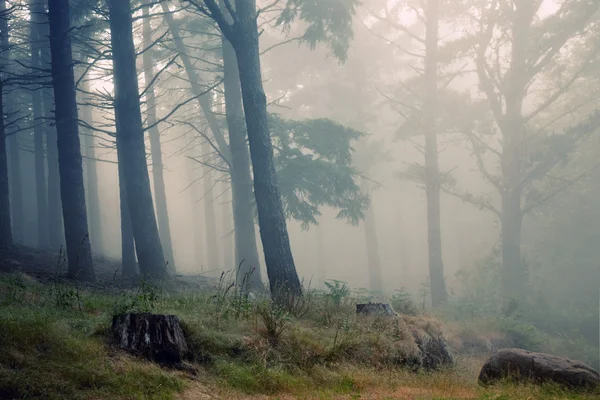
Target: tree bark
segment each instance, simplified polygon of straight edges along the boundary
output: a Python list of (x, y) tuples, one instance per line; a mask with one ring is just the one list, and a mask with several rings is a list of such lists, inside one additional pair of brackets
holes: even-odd
[(426, 178), (428, 248), (430, 283), (431, 287), (432, 305), (435, 307), (447, 301), (448, 297), (445, 281), (442, 254), (440, 198), (440, 177), (438, 161), (437, 129), (438, 109), (437, 99), (438, 95), (438, 70), (439, 12), (439, 0), (428, 0), (426, 6), (427, 23), (426, 28), (426, 38), (425, 73), (424, 77), (425, 85), (425, 99), (423, 125), (425, 137), (425, 156)]
[(121, 246), (121, 251), (122, 269), (121, 273), (123, 281), (128, 281), (137, 276), (138, 272), (135, 250), (134, 236), (129, 209), (129, 203), (127, 199), (127, 192), (125, 184), (123, 155), (123, 152), (117, 147), (119, 183), (120, 207)]
[(203, 230), (202, 223), (198, 209), (198, 199), (200, 198), (198, 188), (197, 175), (195, 172), (195, 168), (198, 164), (188, 157), (187, 161), (187, 165), (189, 181), (192, 182), (190, 188), (189, 187), (190, 193), (191, 207), (193, 230), (193, 239), (194, 257), (196, 265), (200, 267), (200, 271), (204, 271), (204, 255), (203, 251), (204, 247), (204, 242), (202, 234)]
[[(374, 209), (372, 199), (365, 213), (364, 225), (365, 229), (366, 242), (368, 266), (369, 266), (370, 288), (371, 290), (381, 292), (383, 291), (383, 282), (381, 270), (381, 264), (379, 252)], [(370, 184), (368, 180), (363, 179), (362, 184), (363, 192), (371, 196)]]
[[(214, 203), (213, 186), (213, 181), (210, 174), (212, 169), (203, 164), (202, 169), (203, 177), (202, 182), (204, 192), (203, 195), (203, 199), (205, 222), (206, 248), (207, 260), (208, 266), (210, 270), (218, 268), (220, 264), (219, 261), (217, 236), (216, 225), (216, 219)], [(201, 147), (203, 155), (209, 152), (204, 143)]]
[[(157, 120), (157, 108), (154, 89), (154, 85), (146, 88), (146, 107), (147, 125), (150, 127), (149, 132), (151, 151), (153, 181), (156, 204), (156, 212), (160, 237), (166, 261), (169, 264), (171, 272), (175, 270), (175, 261), (172, 243), (168, 209), (164, 177), (164, 169), (162, 157), (162, 151), (159, 128), (156, 124)], [(152, 57), (153, 52), (152, 45), (152, 33), (150, 21), (148, 1), (146, 0), (143, 10), (143, 47), (145, 50), (143, 54), (143, 63), (145, 82), (146, 86), (150, 85), (154, 77), (154, 69)]]
[[(37, 234), (38, 246), (44, 248), (49, 247), (49, 226), (47, 197), (46, 174), (46, 165), (44, 142), (44, 119), (42, 97), (42, 86), (37, 86), (31, 91), (33, 116), (34, 152), (34, 158), (36, 189), (37, 219)], [(43, 3), (33, 0), (29, 0), (30, 14), (30, 38), (31, 64), (34, 74), (39, 74), (43, 66), (41, 60), (41, 44), (42, 42), (40, 28), (44, 22), (44, 12)]]
[[(54, 106), (54, 99), (52, 88), (48, 87), (44, 87), (42, 91), (43, 113), (43, 128), (46, 138), (48, 172), (47, 183), (48, 217), (49, 244), (52, 249), (58, 250), (64, 243), (64, 233), (62, 221), (62, 216), (60, 194), (60, 183), (58, 159), (57, 134), (54, 122), (54, 116), (52, 111)], [(40, 36), (41, 64), (44, 69), (51, 70), (51, 62), (47, 14), (44, 12), (42, 19), (42, 24), (38, 26)], [(43, 11), (44, 5), (40, 5)]]
[(128, 204), (135, 241), (136, 251), (141, 273), (147, 278), (153, 280), (165, 277), (166, 267), (155, 215), (146, 158), (136, 66), (136, 56), (133, 38), (133, 27), (130, 0), (107, 0), (109, 6), (115, 94), (115, 112), (117, 131), (117, 146), (122, 154), (121, 158)]
[(505, 95), (506, 111), (505, 120), (500, 123), (503, 150), (502, 155), (502, 214), (501, 218), (502, 228), (502, 265), (503, 275), (502, 284), (504, 300), (521, 299), (525, 296), (525, 291), (527, 276), (523, 268), (521, 258), (521, 241), (522, 215), (521, 196), (523, 191), (522, 176), (522, 168), (523, 160), (522, 147), (524, 139), (523, 101), (526, 93), (527, 47), (529, 32), (529, 28), (532, 16), (531, 4), (523, 1), (514, 12), (512, 29), (513, 33), (511, 53), (511, 62), (506, 78)]
[(517, 299), (521, 299), (525, 292), (526, 284), (528, 280), (526, 274), (522, 267), (521, 254), (522, 211), (521, 210), (521, 195), (516, 193), (515, 194), (503, 196), (502, 203), (502, 227), (501, 232), (502, 254), (502, 267), (503, 271), (502, 278), (502, 292), (505, 300)]
[(226, 109), (226, 117), (229, 133), (229, 144), (231, 151), (230, 173), (231, 179), (234, 228), (237, 277), (238, 282), (242, 282), (244, 278), (248, 279), (248, 287), (255, 290), (262, 288), (262, 283), (254, 220), (254, 209), (252, 187), (252, 178), (250, 168), (250, 157), (248, 147), (239, 75), (235, 51), (228, 40), (223, 36), (222, 46), (224, 69), (224, 90)]
[(323, 233), (324, 229), (322, 225), (320, 224), (315, 227), (316, 233), (316, 245), (317, 249), (316, 253), (317, 261), (316, 259), (317, 273), (317, 279), (318, 281), (315, 286), (318, 287), (322, 287), (324, 282), (327, 278), (327, 265), (325, 261), (324, 241), (324, 237)]
[[(13, 239), (11, 219), (9, 181), (8, 161), (7, 154), (7, 139), (4, 121), (5, 121), (4, 108), (4, 100), (5, 73), (0, 73), (0, 118), (2, 119), (0, 122), (0, 248), (13, 246)], [(0, 46), (3, 53), (8, 51), (8, 46), (4, 46), (8, 41), (8, 26), (5, 15), (0, 22)], [(0, 13), (4, 14), (6, 11), (6, 4), (5, 0), (0, 0)], [(5, 71), (6, 65), (2, 66), (1, 71)]]
[(258, 211), (258, 217), (271, 293), (278, 300), (285, 295), (302, 295), (302, 288), (295, 266), (291, 250), (283, 206), (279, 191), (272, 144), (268, 124), (267, 104), (262, 79), (260, 58), (256, 3), (254, 0), (236, 0), (237, 22), (224, 32), (236, 51), (249, 144), (254, 176), (254, 189)]
[[(24, 239), (24, 217), (22, 196), (21, 159), (18, 137), (18, 134), (15, 132), (7, 137), (9, 155), (10, 153), (9, 171), (11, 219), (13, 232), (13, 240), (17, 243), (23, 243)], [(2, 71), (7, 71), (11, 53), (10, 51), (8, 17), (0, 18), (0, 32), (2, 33), (0, 39), (0, 48), (4, 58), (5, 65)], [(3, 110), (8, 114), (12, 111), (11, 108), (12, 103), (9, 104), (9, 96), (3, 96)], [(0, 0), (0, 13), (6, 12), (6, 0)]]
[(234, 255), (233, 244), (233, 236), (231, 220), (232, 207), (229, 192), (230, 188), (226, 181), (222, 181), (221, 187), (222, 189), (222, 202), (221, 202), (223, 237), (222, 239), (223, 243), (223, 264), (225, 271), (233, 267), (234, 260), (233, 255)]
[(89, 239), (81, 154), (78, 126), (78, 116), (72, 54), (71, 41), (69, 34), (70, 30), (69, 0), (49, 0), (49, 14), (53, 85), (54, 89), (54, 97), (62, 100), (57, 102), (55, 111), (59, 164), (61, 196), (69, 272), (70, 276), (86, 280), (95, 280), (92, 258), (92, 251)]
[[(99, 187), (98, 181), (99, 177), (97, 170), (97, 164), (94, 145), (95, 147), (93, 132), (85, 128), (83, 137), (85, 152), (85, 164), (87, 199), (91, 240), (94, 244), (95, 253), (104, 254), (104, 243), (102, 233), (103, 224), (101, 214)], [(91, 125), (93, 121), (91, 105), (85, 104), (86, 100), (82, 98), (84, 103), (81, 107), (83, 115), (82, 120)], [(88, 79), (84, 78), (81, 82), (82, 90), (85, 94), (90, 91)]]

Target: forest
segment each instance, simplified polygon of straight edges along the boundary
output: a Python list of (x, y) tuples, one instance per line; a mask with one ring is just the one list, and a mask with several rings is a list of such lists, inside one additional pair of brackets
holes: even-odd
[[(594, 399), (600, 394), (600, 177), (595, 147), (600, 145), (600, 0), (0, 0), (0, 398), (182, 398)], [(526, 386), (510, 381), (488, 386), (484, 369), (507, 352), (533, 352), (556, 361), (570, 381), (530, 376)], [(146, 335), (144, 329), (157, 331), (157, 343), (128, 343)], [(575, 390), (588, 378), (594, 382), (592, 393)]]

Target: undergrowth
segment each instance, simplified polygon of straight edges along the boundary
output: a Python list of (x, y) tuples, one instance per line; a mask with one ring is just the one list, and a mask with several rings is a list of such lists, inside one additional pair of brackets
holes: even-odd
[[(596, 397), (566, 394), (558, 389), (506, 386), (489, 389), (479, 388), (475, 382), (481, 359), (474, 356), (459, 356), (457, 368), (435, 372), (413, 372), (410, 359), (415, 353), (414, 332), (442, 335), (442, 327), (438, 321), (422, 314), (406, 292), (396, 292), (388, 301), (403, 312), (402, 318), (356, 317), (355, 303), (366, 298), (365, 292), (353, 292), (343, 282), (331, 281), (325, 291), (309, 290), (289, 308), (282, 308), (270, 302), (266, 294), (241, 291), (225, 273), (212, 289), (172, 292), (144, 281), (134, 290), (112, 288), (109, 292), (78, 288), (66, 281), (60, 283), (60, 291), (53, 285), (42, 284), (25, 275), (0, 273), (0, 398), (80, 399), (170, 399), (185, 390), (191, 380), (184, 373), (166, 371), (153, 364), (126, 355), (110, 343), (110, 322), (113, 314), (127, 312), (150, 312), (179, 315), (191, 352), (191, 360), (224, 390), (251, 396), (290, 394), (312, 398), (353, 398), (365, 392), (382, 394), (372, 398), (478, 399), (548, 399), (552, 398), (591, 399)], [(75, 301), (58, 301), (76, 290)], [(393, 394), (410, 389), (410, 398)], [(224, 398), (242, 398), (234, 394)]]

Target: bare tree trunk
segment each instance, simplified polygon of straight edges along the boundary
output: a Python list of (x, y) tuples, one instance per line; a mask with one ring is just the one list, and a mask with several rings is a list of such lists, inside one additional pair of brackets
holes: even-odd
[(439, 0), (428, 0), (426, 6), (427, 23), (426, 28), (426, 39), (425, 74), (424, 79), (426, 87), (423, 124), (425, 139), (426, 193), (427, 201), (427, 216), (429, 271), (431, 288), (432, 304), (435, 307), (447, 301), (448, 297), (445, 282), (442, 253), (440, 203), (440, 178), (438, 160), (437, 129), (438, 107), (437, 101), (438, 93), (438, 72)]
[[(10, 201), (13, 232), (13, 238), (16, 243), (23, 243), (24, 239), (24, 216), (22, 194), (21, 167), (19, 143), (17, 134), (13, 133), (7, 138), (10, 157), (10, 193), (11, 197)], [(7, 112), (10, 108), (5, 106)]]
[(523, 2), (516, 8), (513, 23), (513, 32), (510, 69), (507, 73), (505, 85), (506, 120), (501, 123), (503, 153), (502, 162), (502, 212), (501, 219), (502, 227), (501, 232), (502, 247), (503, 293), (505, 302), (511, 299), (522, 299), (525, 295), (525, 289), (527, 282), (527, 276), (523, 268), (521, 257), (521, 242), (522, 214), (521, 197), (523, 189), (521, 180), (523, 159), (522, 147), (524, 140), (523, 100), (526, 92), (527, 48), (529, 29), (533, 4), (529, 2)]
[[(216, 219), (214, 203), (214, 194), (213, 181), (210, 174), (212, 169), (204, 165), (203, 164), (202, 169), (203, 178), (202, 183), (204, 192), (203, 193), (203, 199), (205, 222), (206, 246), (207, 262), (210, 270), (218, 268), (220, 264), (219, 261), (217, 234), (216, 227)], [(203, 154), (206, 154), (208, 150), (206, 144), (201, 146)]]
[(502, 292), (505, 300), (518, 299), (522, 299), (526, 293), (526, 289), (528, 278), (526, 271), (522, 268), (521, 249), (522, 217), (521, 202), (521, 197), (520, 193), (506, 193), (502, 199), (501, 233), (502, 255)]
[[(54, 97), (52, 88), (44, 87), (42, 91), (43, 111), (43, 123), (46, 139), (48, 172), (47, 183), (48, 215), (49, 245), (53, 249), (57, 249), (64, 244), (64, 233), (62, 221), (62, 207), (60, 197), (60, 181), (58, 159), (57, 134), (54, 124), (54, 116), (53, 112), (54, 104)], [(47, 14), (44, 13), (42, 20), (43, 24), (38, 27), (40, 35), (41, 63), (44, 69), (51, 70), (51, 60), (49, 40), (49, 30), (47, 18)], [(42, 10), (45, 5), (41, 5)], [(47, 4), (47, 0), (43, 1)]]
[[(87, 197), (87, 201), (89, 213), (90, 234), (96, 253), (100, 254), (104, 254), (104, 245), (102, 233), (103, 224), (101, 214), (100, 199), (98, 179), (97, 165), (93, 132), (85, 128), (83, 136), (85, 152), (85, 165)], [(92, 107), (86, 103), (86, 99), (82, 97), (84, 103), (81, 107), (83, 113), (82, 120), (93, 126)], [(86, 93), (90, 91), (88, 79), (84, 78), (81, 82), (83, 92)]]
[[(10, 196), (9, 200), (11, 215), (13, 241), (17, 243), (22, 243), (24, 239), (24, 217), (22, 195), (20, 151), (17, 133), (14, 133), (5, 138), (8, 145), (8, 152), (10, 156), (9, 182)], [(0, 0), (0, 11), (4, 16), (0, 21), (0, 49), (3, 56), (3, 66), (2, 71), (6, 72), (9, 68), (10, 56), (10, 51), (8, 17), (6, 14), (6, 0)], [(2, 100), (3, 113), (9, 115), (12, 110), (8, 100), (8, 96), (3, 94)], [(5, 77), (0, 77), (3, 81)], [(2, 89), (5, 90), (4, 83)], [(8, 132), (4, 131), (5, 135)], [(3, 128), (6, 126), (2, 124)]]
[(231, 177), (233, 215), (235, 236), (237, 279), (240, 283), (244, 278), (249, 279), (248, 288), (256, 290), (262, 288), (262, 283), (258, 251), (257, 247), (254, 217), (254, 209), (252, 187), (252, 180), (250, 168), (250, 157), (248, 147), (239, 75), (235, 51), (227, 39), (223, 37), (222, 46), (224, 69), (224, 85), (227, 123), (229, 132), (229, 142), (231, 153), (230, 173)]
[[(383, 291), (383, 286), (381, 268), (381, 264), (379, 252), (379, 247), (376, 229), (376, 225), (374, 209), (372, 197), (370, 203), (365, 213), (364, 223), (366, 240), (367, 258), (369, 267), (370, 287), (371, 290), (381, 292)], [(371, 197), (370, 182), (364, 178), (362, 181), (362, 187), (363, 193), (367, 194)]]
[(52, 74), (54, 90), (54, 97), (62, 100), (56, 103), (55, 117), (56, 122), (59, 163), (61, 196), (69, 271), (70, 276), (88, 280), (95, 280), (92, 258), (92, 251), (89, 239), (81, 154), (78, 126), (78, 116), (72, 54), (71, 41), (69, 34), (70, 30), (69, 0), (49, 0), (50, 39), (52, 64)]
[(237, 21), (229, 33), (228, 39), (236, 51), (249, 144), (254, 176), (254, 189), (258, 211), (258, 217), (266, 264), (272, 295), (277, 299), (289, 294), (301, 295), (302, 291), (291, 250), (287, 226), (278, 184), (272, 144), (268, 124), (267, 103), (262, 80), (259, 45), (259, 35), (256, 17), (256, 2), (252, 0), (236, 0)]
[(187, 158), (188, 176), (191, 183), (190, 190), (190, 196), (192, 213), (193, 235), (193, 239), (194, 257), (196, 266), (200, 266), (200, 270), (204, 272), (204, 252), (203, 254), (204, 245), (202, 221), (200, 217), (200, 213), (198, 210), (198, 200), (200, 197), (198, 189), (197, 175), (194, 168), (198, 165), (194, 160)]
[[(42, 91), (42, 87), (36, 87), (31, 91), (32, 99), (34, 140), (36, 194), (37, 212), (37, 225), (38, 229), (37, 234), (38, 245), (43, 248), (49, 247), (49, 228), (46, 177), (46, 165), (44, 142), (44, 131), (43, 127), (45, 123), (43, 114)], [(31, 64), (34, 74), (39, 74), (43, 66), (41, 60), (41, 45), (42, 41), (40, 32), (40, 28), (44, 22), (44, 12), (43, 3), (34, 0), (30, 0), (29, 4), (31, 21), (30, 26), (30, 38)]]
[(317, 286), (321, 287), (327, 278), (327, 265), (325, 261), (324, 240), (323, 230), (324, 230), (323, 226), (320, 224), (315, 227), (316, 231), (317, 251), (316, 250), (317, 263), (316, 261), (317, 269)]
[(121, 159), (129, 209), (135, 241), (136, 251), (141, 273), (151, 280), (164, 278), (167, 272), (155, 215), (146, 158), (136, 66), (136, 59), (133, 38), (133, 27), (130, 0), (107, 0), (109, 8), (115, 91), (115, 112), (117, 131), (117, 146), (122, 155)]
[[(0, 117), (3, 119), (0, 122), (0, 248), (13, 246), (13, 237), (11, 219), (8, 164), (7, 151), (7, 139), (5, 127), (4, 95), (6, 74), (1, 72), (0, 77)], [(8, 29), (7, 16), (3, 15), (0, 19), (0, 48), (5, 57), (8, 50)], [(6, 4), (5, 0), (0, 0), (0, 14), (6, 13)], [(0, 71), (6, 71), (6, 60), (4, 60), (2, 67)]]
[(123, 168), (124, 162), (122, 162), (123, 152), (117, 149), (118, 159), (119, 186), (120, 204), (120, 216), (121, 238), (121, 253), (122, 269), (121, 273), (123, 281), (129, 281), (138, 275), (138, 271), (135, 250), (134, 236), (129, 209), (129, 203), (127, 199), (127, 191), (125, 185), (125, 181)]
[[(147, 124), (150, 128), (149, 131), (151, 150), (153, 180), (156, 205), (156, 211), (160, 236), (166, 261), (169, 262), (170, 270), (175, 271), (175, 262), (172, 244), (164, 176), (164, 170), (160, 137), (160, 133), (157, 124), (157, 114), (154, 85), (146, 88), (146, 102)], [(143, 9), (143, 48), (147, 50), (143, 54), (143, 62), (145, 81), (145, 85), (149, 86), (154, 77), (154, 69), (152, 56), (153, 52), (152, 45), (152, 34), (149, 13), (148, 1), (146, 0)]]
[(225, 270), (231, 269), (234, 265), (233, 232), (233, 228), (231, 223), (232, 219), (231, 215), (232, 213), (232, 207), (229, 192), (230, 188), (226, 181), (222, 181), (222, 198), (221, 209), (222, 213), (223, 235), (222, 242), (223, 240), (223, 265)]

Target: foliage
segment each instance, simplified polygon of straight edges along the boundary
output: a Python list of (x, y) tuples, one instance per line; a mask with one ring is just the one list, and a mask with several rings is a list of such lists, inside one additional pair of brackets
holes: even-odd
[(356, 7), (360, 4), (358, 0), (287, 0), (285, 7), (277, 19), (277, 24), (287, 31), (295, 20), (299, 19), (307, 24), (302, 38), (313, 50), (319, 42), (324, 42), (332, 52), (335, 57), (342, 61), (346, 59), (349, 46), (353, 36), (352, 22)]
[[(181, 318), (188, 343), (196, 362), (204, 364), (209, 381), (217, 380), (220, 384), (215, 390), (225, 392), (224, 398), (239, 398), (240, 393), (335, 398), (344, 395), (358, 396), (374, 392), (378, 398), (394, 397), (395, 390), (413, 387), (431, 394), (431, 398), (449, 399), (447, 393), (469, 393), (468, 398), (495, 398), (502, 392), (511, 398), (557, 398), (590, 400), (597, 394), (570, 395), (554, 387), (504, 386), (492, 389), (480, 389), (470, 377), (477, 371), (471, 370), (445, 371), (432, 374), (417, 374), (396, 368), (397, 358), (405, 353), (412, 342), (410, 330), (421, 329), (432, 332), (438, 329), (431, 319), (419, 317), (405, 317), (407, 325), (375, 319), (357, 319), (353, 307), (340, 309), (337, 323), (329, 328), (320, 324), (318, 313), (308, 313), (302, 320), (278, 313), (262, 300), (249, 300), (253, 306), (250, 315), (239, 317), (232, 313), (226, 315), (227, 322), (216, 327), (211, 309), (217, 305), (213, 298), (216, 288), (165, 293), (161, 305), (165, 312), (177, 314)], [(122, 354), (118, 356), (104, 343), (112, 314), (112, 292), (81, 291), (83, 311), (76, 313), (56, 306), (47, 287), (29, 278), (0, 274), (0, 348), (0, 392), (12, 398), (26, 398), (169, 399), (186, 388), (186, 380), (181, 374), (165, 371), (156, 366)], [(275, 347), (262, 335), (263, 329), (258, 312), (261, 308), (285, 323)], [(326, 293), (316, 294), (315, 309), (332, 300)], [(8, 288), (17, 282), (20, 299), (14, 300)]]
[(287, 215), (303, 223), (303, 228), (307, 230), (310, 224), (318, 224), (316, 219), (320, 214), (319, 207), (328, 206), (339, 210), (337, 217), (355, 225), (363, 218), (368, 201), (367, 197), (361, 193), (358, 181), (359, 175), (353, 165), (353, 142), (361, 137), (362, 133), (326, 119), (306, 120), (299, 121), (287, 120), (271, 113), (270, 122), (278, 173), (280, 190)]

